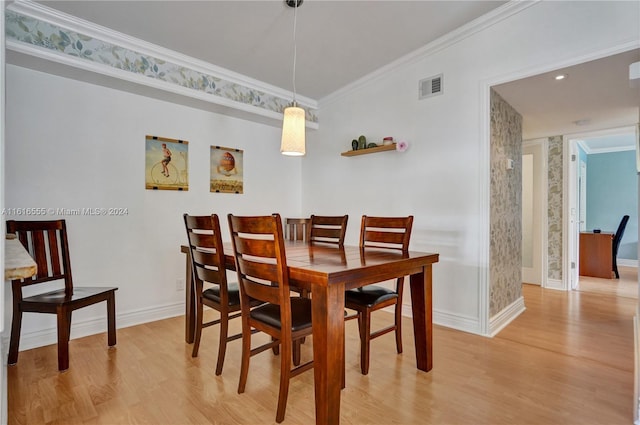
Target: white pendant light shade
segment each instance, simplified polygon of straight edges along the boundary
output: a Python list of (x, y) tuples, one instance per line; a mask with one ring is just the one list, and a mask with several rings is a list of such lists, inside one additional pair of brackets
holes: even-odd
[(305, 155), (305, 110), (296, 106), (293, 106), (285, 108), (284, 113), (281, 146), (280, 152), (285, 155), (296, 156), (300, 156)]

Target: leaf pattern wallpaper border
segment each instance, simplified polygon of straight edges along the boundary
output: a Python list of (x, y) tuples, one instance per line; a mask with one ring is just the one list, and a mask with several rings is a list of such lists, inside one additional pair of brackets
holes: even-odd
[[(97, 64), (141, 75), (192, 90), (270, 111), (280, 113), (290, 104), (290, 100), (282, 98), (205, 73), (178, 64), (165, 61), (150, 55), (145, 55), (127, 48), (74, 31), (7, 9), (5, 13), (5, 31), (7, 39), (49, 50), (61, 55), (65, 55)], [(307, 121), (317, 123), (318, 119), (316, 111), (305, 107)]]

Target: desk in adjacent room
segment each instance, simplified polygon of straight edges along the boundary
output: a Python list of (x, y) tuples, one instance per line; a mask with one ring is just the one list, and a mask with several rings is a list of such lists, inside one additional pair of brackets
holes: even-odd
[(612, 248), (613, 238), (614, 234), (609, 232), (596, 233), (590, 232), (580, 232), (579, 250), (580, 260), (579, 274), (583, 276), (589, 276), (609, 279), (613, 279)]

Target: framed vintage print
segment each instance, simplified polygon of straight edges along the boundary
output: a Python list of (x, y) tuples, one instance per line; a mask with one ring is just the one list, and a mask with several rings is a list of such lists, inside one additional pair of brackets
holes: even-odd
[(236, 149), (217, 146), (211, 146), (210, 153), (210, 192), (219, 193), (228, 193), (243, 194), (243, 150)]
[(147, 135), (145, 138), (146, 147), (145, 158), (145, 188), (152, 190), (175, 190), (184, 191), (188, 190), (188, 142), (183, 140), (179, 140)]

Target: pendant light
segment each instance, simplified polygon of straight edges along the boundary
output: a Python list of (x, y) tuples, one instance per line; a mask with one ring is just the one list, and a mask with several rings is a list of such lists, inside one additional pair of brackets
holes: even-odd
[(297, 8), (302, 4), (303, 0), (285, 0), (286, 4), (294, 9), (293, 40), (294, 49), (293, 60), (293, 100), (292, 105), (284, 109), (282, 136), (280, 150), (283, 155), (296, 156), (300, 156), (305, 155), (305, 110), (297, 106), (296, 97), (295, 79), (297, 46), (296, 45), (296, 30)]

